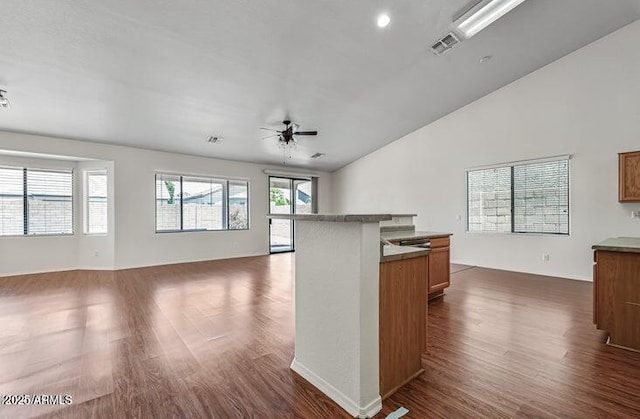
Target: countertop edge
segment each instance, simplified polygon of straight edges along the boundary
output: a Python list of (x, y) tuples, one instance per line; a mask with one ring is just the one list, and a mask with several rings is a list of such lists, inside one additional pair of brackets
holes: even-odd
[(288, 219), (302, 221), (334, 222), (360, 222), (364, 223), (371, 222), (377, 222), (391, 220), (392, 216), (389, 214), (267, 214), (265, 218), (272, 219)]
[(593, 250), (610, 251), (618, 252), (631, 253), (640, 253), (640, 248), (631, 247), (617, 246), (597, 245), (593, 245), (592, 248)]
[(604, 240), (590, 247), (594, 250), (609, 251), (631, 253), (640, 253), (640, 237), (612, 237)]
[(414, 231), (407, 231), (405, 236), (402, 231), (381, 231), (381, 237), (391, 241), (403, 240), (420, 239), (424, 239), (451, 237), (454, 233), (436, 232)]
[(388, 255), (381, 255), (380, 259), (380, 263), (384, 263), (415, 258), (430, 255), (430, 249), (421, 248), (406, 246), (405, 247), (401, 247), (402, 251), (401, 252)]

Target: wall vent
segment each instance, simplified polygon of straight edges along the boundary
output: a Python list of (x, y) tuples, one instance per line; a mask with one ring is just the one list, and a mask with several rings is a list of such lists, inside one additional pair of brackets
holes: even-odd
[(447, 51), (460, 42), (458, 38), (454, 33), (450, 32), (435, 43), (431, 46), (432, 52), (436, 55), (440, 55)]

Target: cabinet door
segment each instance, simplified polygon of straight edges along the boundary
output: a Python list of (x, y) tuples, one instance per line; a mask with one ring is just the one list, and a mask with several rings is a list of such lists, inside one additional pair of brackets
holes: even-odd
[(640, 151), (636, 152), (624, 153), (619, 153), (619, 202), (640, 202)]
[(441, 290), (449, 286), (450, 282), (450, 252), (449, 247), (444, 247), (440, 248), (432, 248), (429, 257), (429, 275), (428, 279), (429, 283), (429, 288), (428, 292), (430, 293)]
[(593, 322), (596, 326), (598, 323), (598, 277), (597, 256), (597, 252), (594, 252), (593, 276)]

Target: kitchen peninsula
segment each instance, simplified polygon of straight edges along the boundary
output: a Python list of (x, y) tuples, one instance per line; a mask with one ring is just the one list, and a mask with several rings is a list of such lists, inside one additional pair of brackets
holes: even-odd
[(267, 218), (295, 220), (296, 255), (295, 260), (295, 353), (291, 368), (354, 416), (371, 417), (381, 409), (382, 399), (421, 373), (421, 354), (426, 351), (426, 339), (428, 260), (430, 249), (381, 243), (380, 223), (392, 220), (391, 214), (330, 215), (308, 214), (271, 214)]
[(413, 218), (417, 214), (392, 214), (392, 221), (381, 221), (381, 239), (385, 240), (394, 245), (416, 247), (429, 249), (430, 253), (429, 258), (424, 261), (427, 263), (427, 274), (428, 279), (427, 288), (428, 299), (431, 300), (444, 295), (444, 291), (450, 284), (450, 239), (451, 233), (424, 231), (416, 231), (413, 222)]

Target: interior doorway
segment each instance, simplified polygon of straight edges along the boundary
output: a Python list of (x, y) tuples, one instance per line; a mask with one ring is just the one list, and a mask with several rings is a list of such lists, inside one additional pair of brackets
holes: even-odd
[[(312, 183), (311, 179), (304, 179), (269, 176), (269, 210), (271, 214), (297, 214), (312, 213), (313, 203)], [(270, 233), (270, 253), (290, 252), (295, 250), (294, 235), (295, 224), (293, 220), (273, 219), (269, 219)]]

